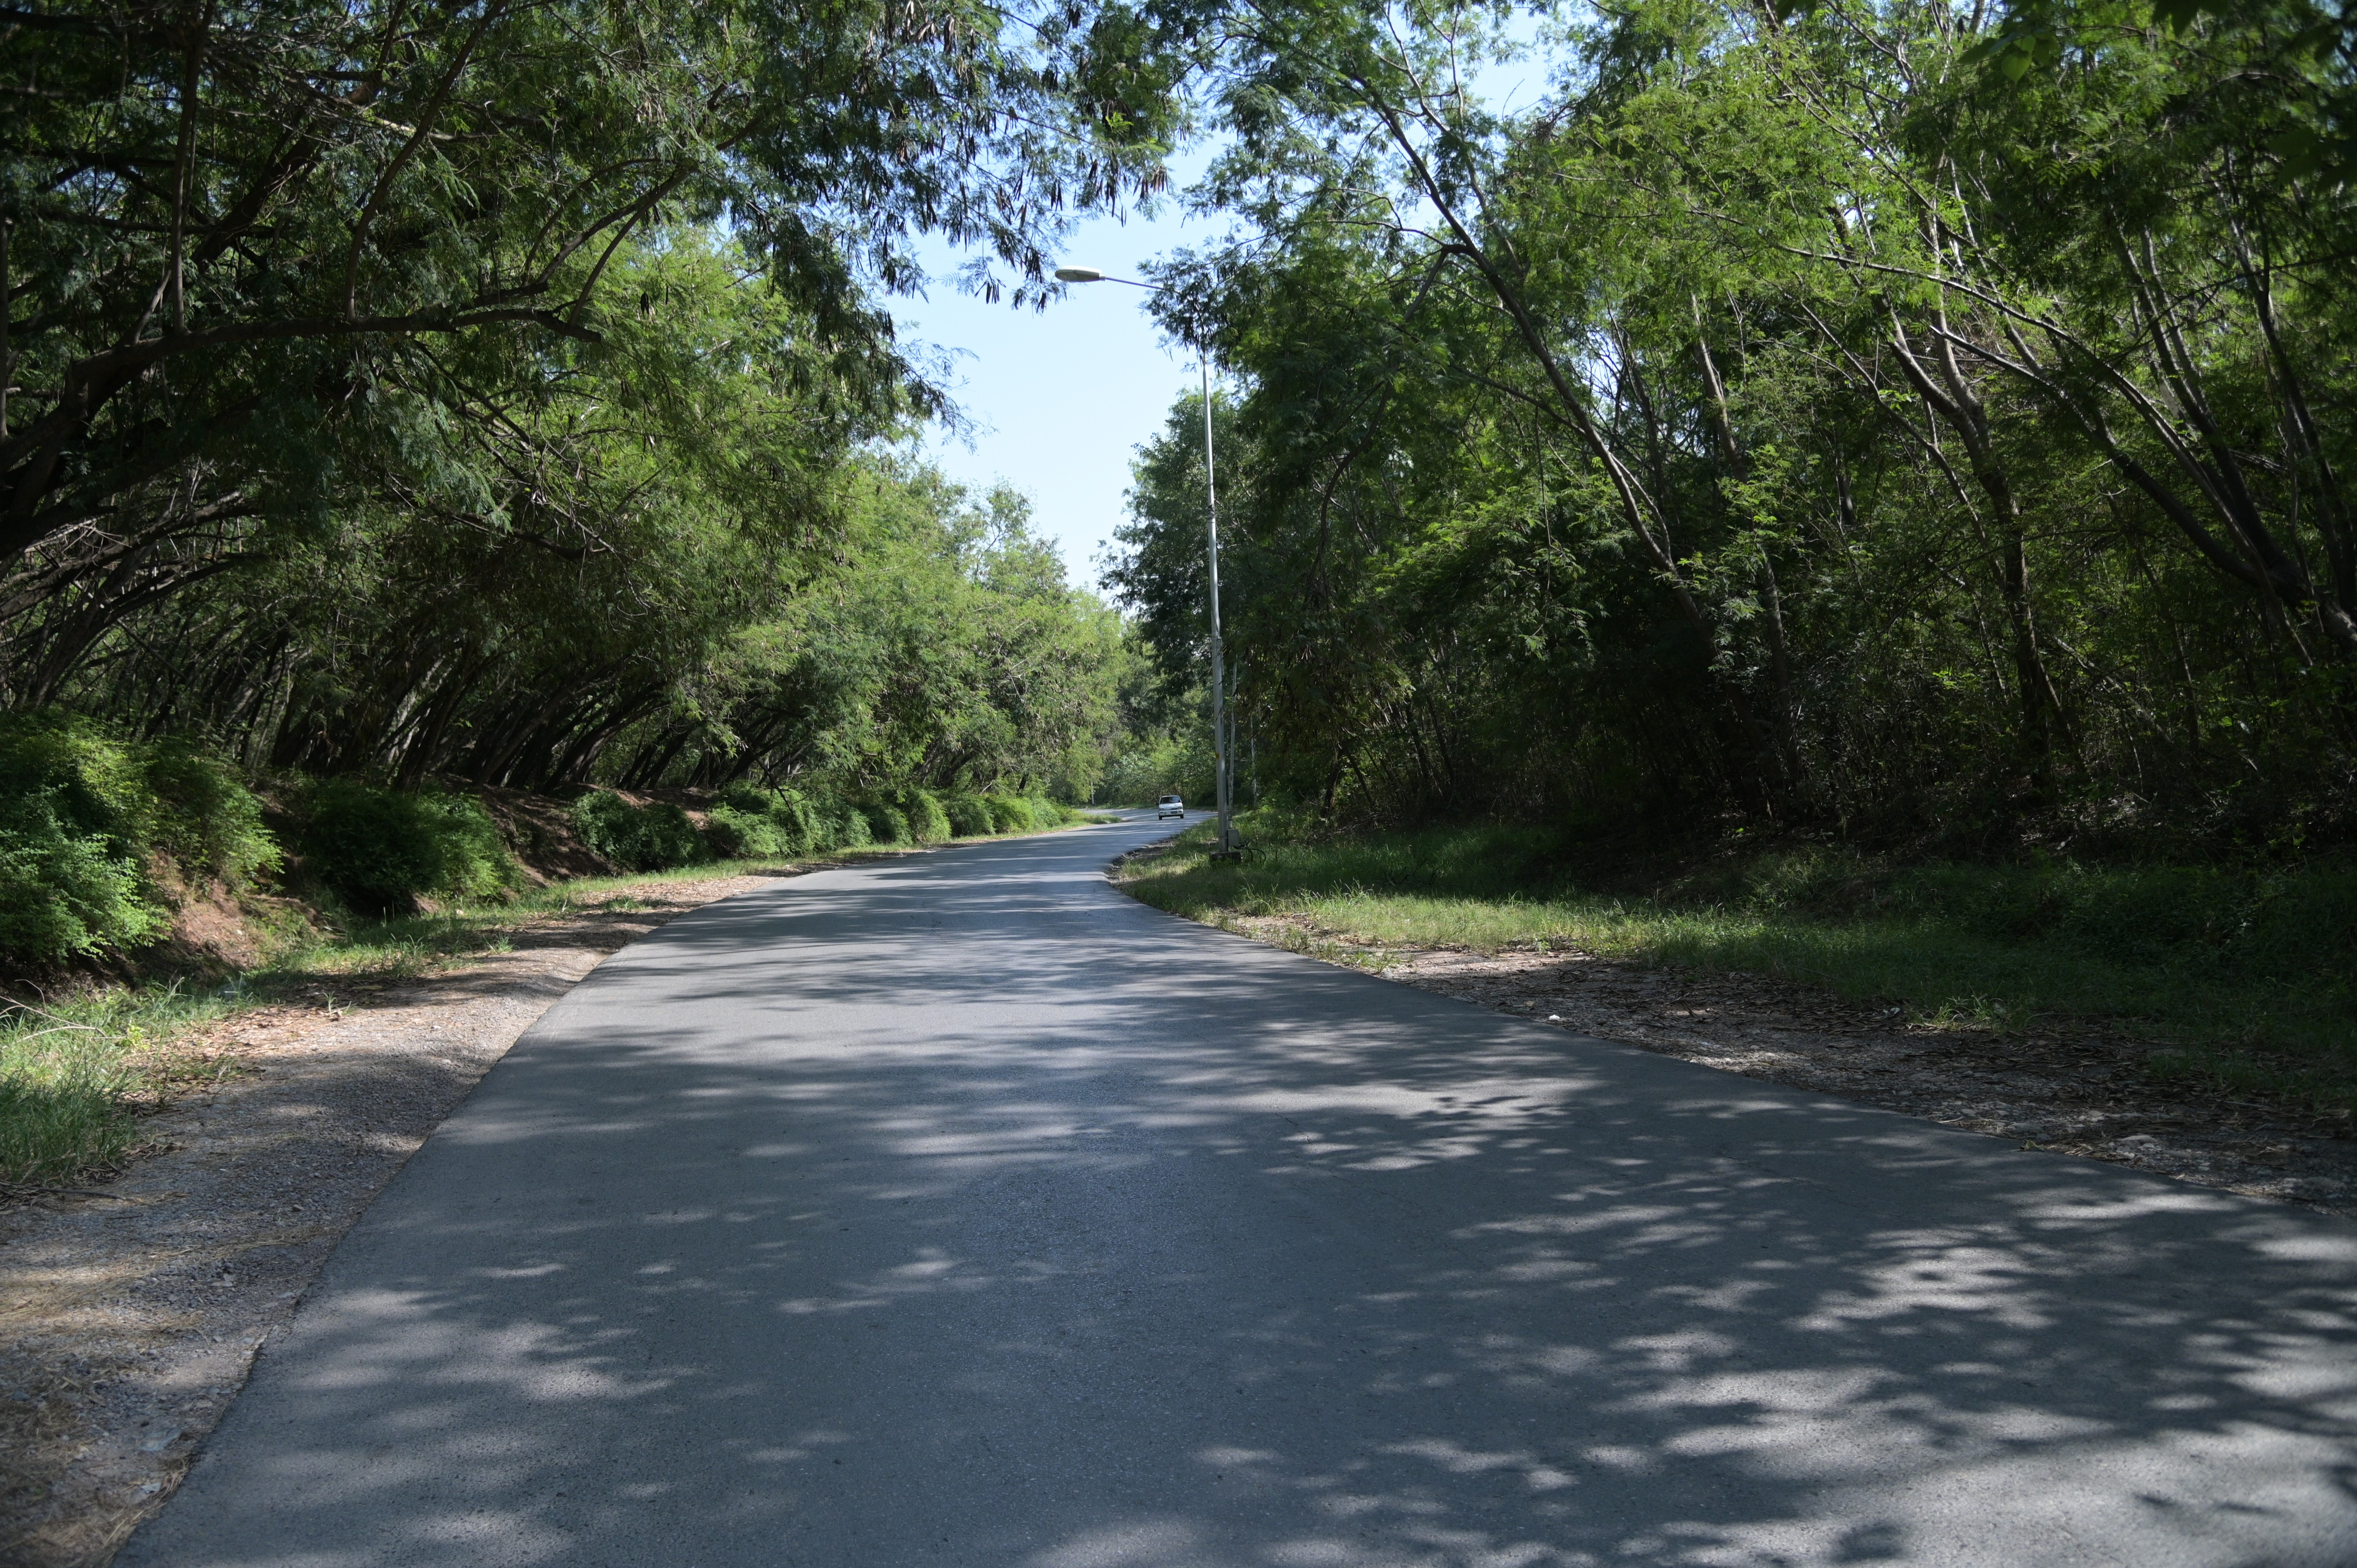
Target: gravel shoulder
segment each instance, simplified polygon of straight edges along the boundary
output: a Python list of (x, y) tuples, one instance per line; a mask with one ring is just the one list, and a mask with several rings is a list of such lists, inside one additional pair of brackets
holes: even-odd
[(90, 1195), (45, 1195), (0, 1209), (0, 1563), (12, 1568), (93, 1568), (109, 1561), (135, 1526), (160, 1507), (244, 1380), (256, 1351), (284, 1333), (302, 1295), (339, 1239), (439, 1122), (542, 1014), (605, 957), (690, 908), (764, 886), (784, 872), (632, 886), (598, 906), (520, 928), (508, 951), (409, 981), (321, 992), (314, 1004), (250, 1010), (173, 1046), (220, 1070), (217, 1085), (175, 1101), (146, 1122), (154, 1154)]
[(2158, 1080), (2145, 1069), (2155, 1045), (2093, 1033), (2008, 1035), (1905, 1024), (1891, 1011), (1853, 1004), (1820, 990), (1755, 975), (1692, 973), (1563, 950), (1488, 952), (1353, 943), (1295, 918), (1227, 916), (1220, 923), (1243, 935), (1512, 1015), (1778, 1084), (1810, 1090), (2056, 1152), (2110, 1161), (2183, 1181), (2357, 1218), (2357, 1140), (2349, 1119), (2232, 1098), (2194, 1082)]

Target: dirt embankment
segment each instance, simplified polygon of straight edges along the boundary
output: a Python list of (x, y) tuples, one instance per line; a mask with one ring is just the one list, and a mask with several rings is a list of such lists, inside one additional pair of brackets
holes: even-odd
[(176, 1102), (146, 1123), (161, 1151), (91, 1194), (47, 1195), (0, 1208), (0, 1563), (14, 1568), (91, 1568), (107, 1561), (138, 1522), (160, 1505), (243, 1380), (256, 1350), (279, 1333), (335, 1243), (429, 1133), (533, 1022), (605, 956), (691, 908), (768, 884), (770, 874), (639, 886), (598, 907), (531, 924), (514, 933), (511, 951), (413, 981), (331, 991), (326, 982), (307, 1001), (249, 1011), (174, 1047), (210, 1058), (227, 1075), (214, 1090)]

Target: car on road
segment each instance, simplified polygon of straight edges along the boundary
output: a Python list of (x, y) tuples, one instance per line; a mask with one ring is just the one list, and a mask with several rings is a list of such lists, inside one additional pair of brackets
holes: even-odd
[(1157, 803), (1157, 821), (1171, 816), (1176, 816), (1184, 821), (1185, 810), (1181, 795), (1170, 794), (1160, 798)]

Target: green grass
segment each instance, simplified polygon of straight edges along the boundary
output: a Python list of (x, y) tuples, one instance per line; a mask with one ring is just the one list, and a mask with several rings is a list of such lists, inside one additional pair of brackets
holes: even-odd
[(2180, 866), (2097, 868), (2060, 861), (2028, 866), (1890, 864), (1822, 847), (1722, 858), (1632, 884), (1628, 871), (1582, 875), (1577, 841), (1529, 831), (1486, 826), (1318, 842), (1266, 812), (1243, 823), (1254, 854), (1240, 866), (1208, 860), (1208, 823), (1189, 830), (1173, 852), (1125, 873), (1127, 890), (1157, 908), (1218, 924), (1242, 917), (1288, 917), (1312, 950), (1322, 938), (1335, 955), (1380, 968), (1382, 947), (1558, 948), (1696, 970), (1763, 973), (1824, 988), (1854, 1000), (1900, 1007), (1915, 1020), (2001, 1031), (2093, 1027), (2157, 1043), (2151, 1070), (2333, 1109), (2357, 1108), (2357, 873), (2342, 866), (2294, 871)]
[(51, 1003), (9, 1004), (0, 1015), (0, 1187), (54, 1185), (103, 1173), (125, 1162), (142, 1141), (134, 1107), (228, 1076), (231, 1067), (182, 1047), (178, 1038), (193, 1027), (224, 1018), (252, 1002), (233, 988), (217, 991), (177, 981), (143, 987), (116, 987)]

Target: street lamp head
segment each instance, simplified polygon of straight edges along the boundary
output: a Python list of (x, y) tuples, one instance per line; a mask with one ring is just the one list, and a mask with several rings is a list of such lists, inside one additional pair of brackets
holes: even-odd
[(1090, 268), (1067, 266), (1055, 269), (1053, 276), (1059, 281), (1069, 284), (1090, 283), (1103, 280), (1104, 275), (1101, 271)]

